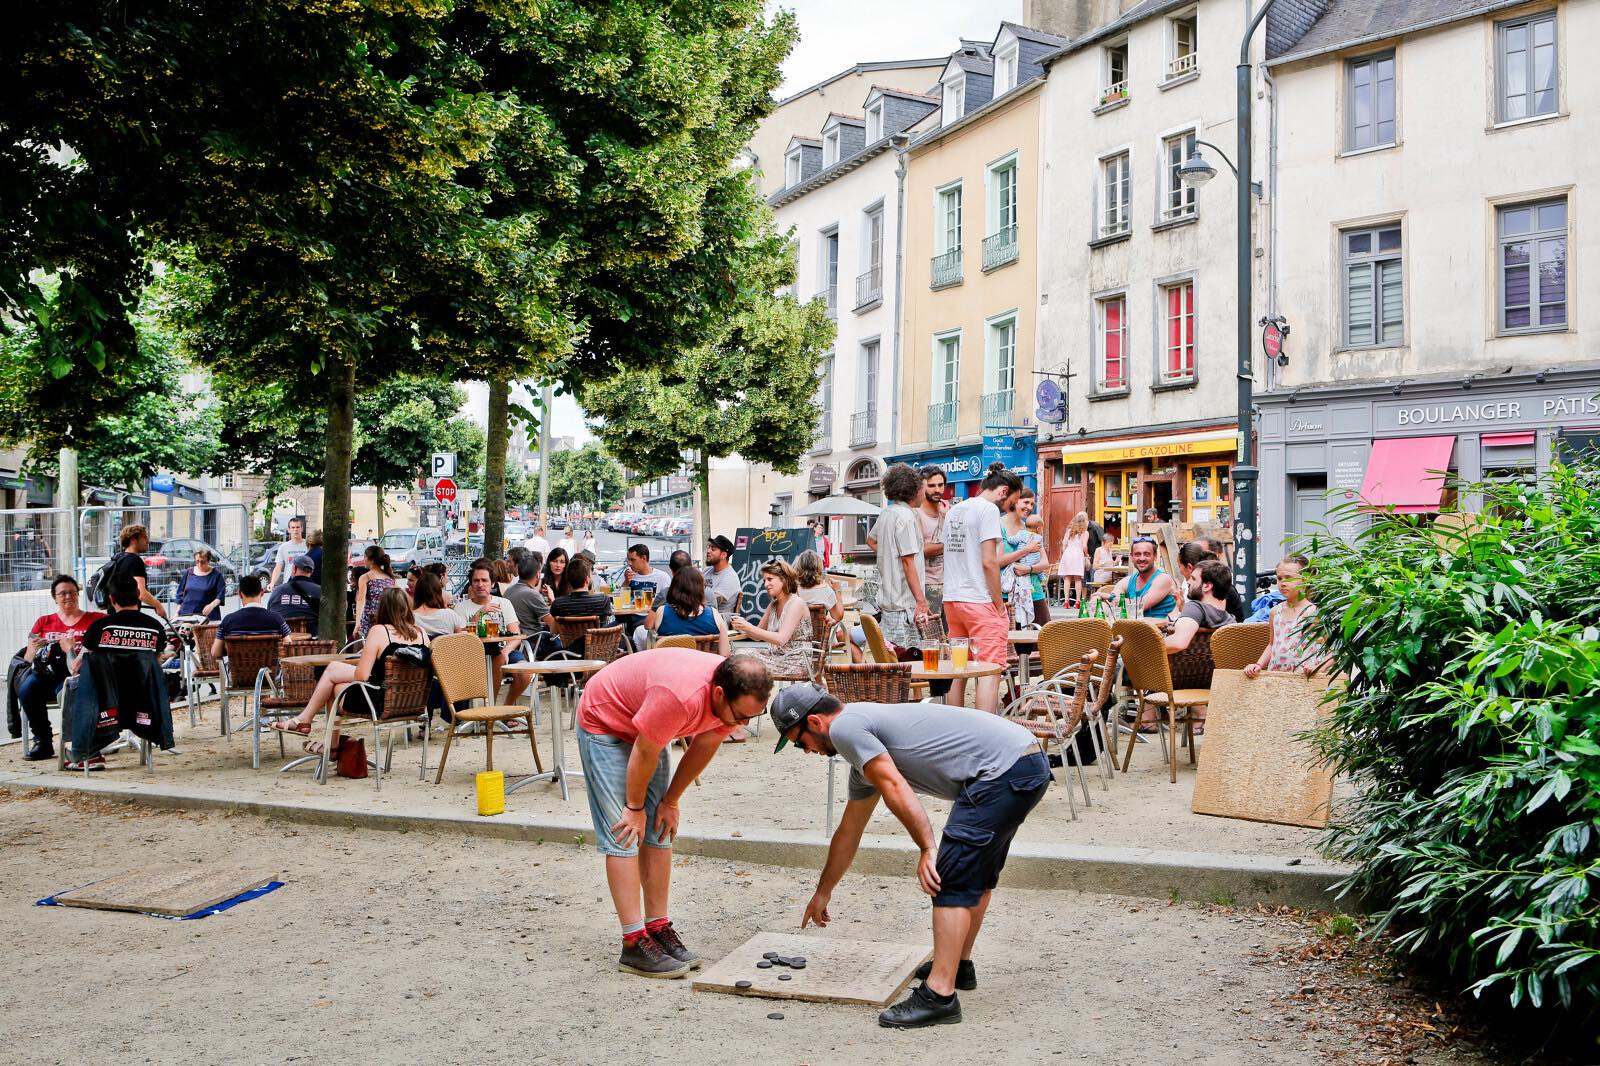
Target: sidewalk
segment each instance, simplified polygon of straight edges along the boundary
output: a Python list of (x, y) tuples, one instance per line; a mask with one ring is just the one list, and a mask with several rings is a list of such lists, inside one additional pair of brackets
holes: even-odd
[[(1106, 792), (1094, 767), (1086, 771), (1093, 806), (1085, 807), (1076, 778), (1058, 770), (1058, 782), (1019, 831), (1007, 880), (1032, 887), (1070, 887), (1150, 896), (1271, 902), (1336, 909), (1326, 888), (1347, 871), (1318, 858), (1315, 830), (1196, 815), (1189, 811), (1194, 773), (1181, 749), (1178, 784), (1169, 784), (1158, 746), (1140, 745), (1127, 775), (1117, 774)], [(249, 733), (236, 731), (229, 740), (215, 734), (216, 706), (208, 703), (199, 730), (190, 731), (186, 714), (176, 723), (178, 754), (158, 753), (153, 773), (144, 770), (133, 753), (113, 755), (108, 770), (85, 776), (22, 760), (19, 745), (0, 747), (0, 785), (70, 789), (182, 809), (234, 808), (307, 822), (397, 829), (425, 825), (471, 833), (535, 840), (593, 840), (583, 782), (571, 781), (568, 801), (551, 782), (529, 784), (507, 797), (506, 814), (477, 817), (473, 775), (484, 767), (484, 741), (473, 737), (454, 743), (442, 784), (432, 784), (442, 744), (430, 741), (428, 781), (418, 781), (420, 745), (395, 750), (393, 769), (377, 792), (371, 779), (314, 782), (308, 766), (281, 775), (276, 734), (263, 736), (263, 768), (251, 770)], [(769, 864), (819, 867), (825, 852), (827, 762), (789, 749), (774, 756), (771, 723), (746, 744), (727, 744), (683, 802), (682, 851)], [(859, 859), (871, 873), (910, 874), (914, 867), (914, 850), (891, 814), (879, 807)], [(500, 738), (494, 746), (496, 765), (510, 781), (535, 769), (525, 739)], [(834, 824), (843, 808), (848, 769), (841, 761), (836, 768)], [(924, 797), (931, 821), (941, 826), (950, 804)], [(579, 768), (576, 744), (564, 729), (567, 767)], [(547, 768), (550, 762), (548, 716), (541, 730), (540, 749)], [(1076, 788), (1079, 820), (1070, 819), (1065, 789)], [(290, 757), (301, 754), (297, 739), (288, 738)]]

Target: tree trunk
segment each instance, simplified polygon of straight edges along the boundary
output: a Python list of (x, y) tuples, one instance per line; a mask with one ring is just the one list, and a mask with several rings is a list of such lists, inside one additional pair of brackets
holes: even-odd
[(710, 521), (709, 461), (708, 454), (703, 450), (696, 453), (696, 481), (699, 491), (698, 510), (695, 517), (698, 527), (692, 551), (696, 558), (704, 562), (703, 556), (706, 545), (713, 534)]
[(278, 479), (276, 469), (268, 473), (265, 485), (266, 504), (264, 514), (264, 534), (261, 539), (266, 540), (271, 539), (272, 523), (275, 496), (278, 489)]
[(382, 484), (375, 486), (377, 497), (377, 513), (376, 536), (381, 541), (385, 531), (385, 501), (386, 489)]
[(491, 559), (500, 559), (504, 551), (505, 478), (509, 437), (509, 409), (510, 381), (503, 377), (495, 377), (489, 381), (486, 441), (485, 472), (483, 495), (484, 523), (484, 554)]
[(325, 441), (326, 459), (323, 483), (324, 517), (319, 634), (325, 639), (334, 639), (342, 646), (347, 638), (346, 621), (347, 614), (348, 552), (350, 537), (351, 487), (350, 483), (354, 446), (355, 412), (355, 367), (352, 360), (331, 359), (324, 369), (327, 424)]

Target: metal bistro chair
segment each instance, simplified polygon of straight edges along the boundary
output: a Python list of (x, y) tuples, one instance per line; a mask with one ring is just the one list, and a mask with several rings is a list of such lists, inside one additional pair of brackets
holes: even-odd
[[(1064, 771), (1075, 772), (1087, 806), (1093, 805), (1076, 742), (1077, 735), (1086, 725), (1085, 707), (1091, 687), (1090, 675), (1100, 653), (1092, 648), (1085, 652), (1077, 663), (1051, 678), (1060, 687), (1051, 687), (1050, 681), (1032, 687), (1000, 712), (1001, 716), (1016, 722), (1031, 732), (1047, 748), (1053, 742), (1062, 756)], [(1077, 820), (1076, 804), (1069, 779), (1066, 789), (1072, 819)], [(1070, 686), (1070, 694), (1063, 690)]]
[[(824, 663), (821, 673), (822, 681), (830, 693), (842, 703), (864, 702), (900, 704), (912, 703), (911, 663), (887, 663), (840, 664)], [(835, 772), (838, 756), (830, 756), (827, 760), (827, 783), (825, 821), (825, 832), (831, 836), (835, 791)]]
[(1192, 732), (1194, 720), (1192, 709), (1206, 704), (1210, 697), (1209, 689), (1177, 688), (1174, 684), (1170, 665), (1161, 632), (1154, 624), (1140, 620), (1120, 620), (1114, 624), (1114, 632), (1123, 638), (1121, 654), (1129, 682), (1134, 691), (1136, 710), (1133, 727), (1121, 767), (1123, 773), (1127, 772), (1137, 738), (1137, 729), (1147, 710), (1165, 711), (1165, 720), (1158, 723), (1166, 734), (1163, 743), (1163, 753), (1168, 761), (1170, 782), (1176, 783), (1178, 724), (1184, 724), (1192, 763), (1196, 761)]
[[(384, 678), (381, 687), (365, 682), (352, 682), (341, 691), (325, 717), (323, 745), (316, 775), (320, 783), (327, 784), (330, 760), (333, 756), (332, 736), (341, 723), (366, 723), (372, 725), (373, 747), (371, 758), (375, 789), (380, 791), (382, 776), (392, 765), (395, 729), (408, 730), (411, 725), (423, 725), (422, 759), (419, 768), (419, 779), (425, 778), (428, 716), (427, 695), (432, 676), (428, 668), (391, 656), (384, 663)], [(383, 743), (386, 738), (388, 745), (385, 756)]]
[[(445, 701), (451, 712), (451, 719), (435, 781), (441, 783), (450, 748), (454, 739), (462, 734), (462, 726), (482, 722), (486, 744), (486, 769), (492, 770), (492, 748), (495, 724), (519, 720), (524, 720), (537, 771), (543, 773), (531, 705), (488, 705), (487, 681), (484, 670), (482, 644), (472, 634), (458, 633), (436, 638), (431, 645), (434, 670)], [(424, 738), (424, 768), (426, 763), (426, 732)], [(484, 705), (468, 707), (474, 701), (483, 701)]]
[(1249, 665), (1258, 661), (1271, 641), (1271, 625), (1268, 621), (1228, 625), (1214, 631), (1211, 638), (1211, 650), (1215, 670), (1242, 670)]
[(260, 731), (263, 723), (263, 711), (271, 711), (267, 718), (280, 717), (286, 706), (281, 698), (279, 683), (281, 637), (277, 634), (225, 637), (221, 677), (224, 695), (223, 710), (223, 734), (230, 735), (227, 694), (234, 691), (251, 693), (247, 720), (252, 730), (252, 767), (259, 768)]
[[(317, 668), (305, 664), (282, 662), (285, 657), (335, 653), (337, 642), (330, 640), (295, 639), (291, 637), (280, 640), (278, 665), (281, 675), (281, 683), (258, 672), (253, 693), (253, 706), (258, 709), (252, 716), (252, 767), (260, 767), (260, 738), (263, 720), (296, 716), (310, 701), (318, 681)], [(280, 757), (287, 757), (284, 733), (278, 732)]]
[(1107, 751), (1115, 751), (1115, 740), (1105, 738), (1099, 703), (1106, 691), (1106, 678), (1108, 670), (1114, 677), (1115, 663), (1110, 650), (1113, 642), (1111, 624), (1104, 619), (1075, 618), (1051, 621), (1040, 632), (1038, 643), (1042, 681), (1028, 690), (1051, 689), (1072, 695), (1079, 681), (1079, 665), (1089, 651), (1096, 653), (1088, 679), (1092, 699), (1087, 699), (1085, 713), (1091, 725), (1089, 732), (1104, 790), (1109, 790), (1108, 780), (1114, 758), (1107, 759)]

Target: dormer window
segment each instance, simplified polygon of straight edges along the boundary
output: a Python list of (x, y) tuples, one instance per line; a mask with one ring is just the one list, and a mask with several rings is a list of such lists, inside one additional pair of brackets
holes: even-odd
[(995, 95), (999, 96), (1015, 88), (1018, 82), (1018, 46), (1014, 42), (995, 54)]
[(823, 141), (823, 167), (830, 166), (838, 162), (840, 157), (840, 131), (836, 128), (824, 134)]
[(941, 120), (941, 125), (948, 125), (962, 118), (964, 114), (965, 90), (965, 78), (963, 73), (958, 73), (943, 83), (943, 94)]
[(802, 154), (801, 149), (795, 148), (786, 155), (785, 162), (785, 187), (791, 187), (800, 183), (802, 171)]
[(876, 142), (884, 137), (883, 118), (884, 106), (881, 100), (867, 109), (865, 119), (865, 141), (869, 144)]

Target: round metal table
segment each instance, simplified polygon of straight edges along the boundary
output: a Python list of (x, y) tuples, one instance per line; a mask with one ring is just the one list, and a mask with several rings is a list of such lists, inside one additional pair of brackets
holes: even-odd
[[(568, 770), (564, 764), (564, 747), (560, 708), (552, 706), (550, 715), (551, 743), (551, 770), (526, 776), (507, 783), (505, 790), (507, 795), (528, 784), (544, 780), (553, 780), (558, 783), (564, 800), (569, 798), (568, 778), (583, 778), (582, 770)], [(533, 662), (511, 663), (502, 668), (506, 672), (517, 672), (539, 677), (551, 674), (578, 674), (587, 677), (609, 664), (598, 660), (586, 659), (550, 659)], [(542, 685), (534, 684), (529, 687), (529, 703), (540, 714), (543, 709), (539, 694)]]

